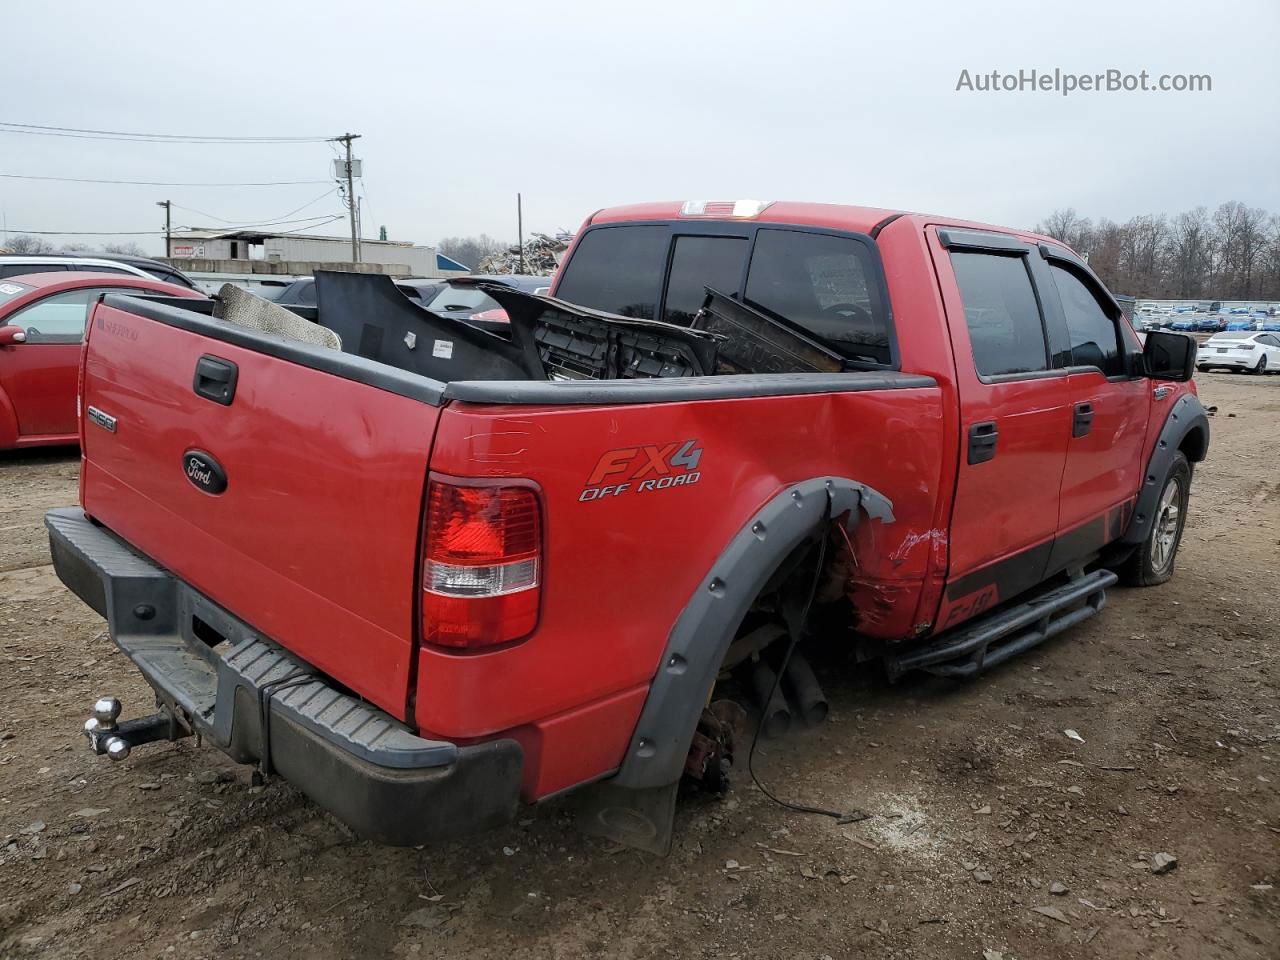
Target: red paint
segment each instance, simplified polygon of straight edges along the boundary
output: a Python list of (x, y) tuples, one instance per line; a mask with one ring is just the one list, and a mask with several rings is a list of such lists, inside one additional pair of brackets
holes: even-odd
[(527, 802), (559, 792), (617, 769), (621, 764), (628, 742), (618, 737), (616, 731), (633, 729), (639, 718), (649, 686), (645, 683), (601, 700), (504, 733), (521, 744), (524, 752), (522, 795)]
[[(0, 346), (0, 450), (21, 447), (77, 443), (76, 399), (81, 343), (26, 343)], [(0, 326), (8, 325), (21, 312), (56, 294), (89, 288), (115, 288), (142, 289), (166, 295), (198, 298), (204, 295), (185, 287), (133, 276), (62, 271), (7, 278), (4, 282), (31, 287), (29, 291), (0, 305)]]
[[(413, 647), (419, 519), (436, 407), (99, 305), (87, 342), (84, 399), (118, 419), (114, 435), (88, 423), (84, 429), (84, 507), (88, 513), (209, 597), (393, 715), (403, 717)], [(239, 364), (235, 402), (227, 408), (194, 395), (191, 378), (198, 358), (207, 353)], [(194, 447), (212, 453), (229, 475), (226, 493), (211, 497), (186, 481), (182, 471), (184, 451)]]
[(1146, 378), (1110, 382), (1099, 372), (1073, 374), (1068, 378), (1071, 404), (1091, 403), (1094, 413), (1091, 429), (1085, 436), (1070, 438), (1066, 467), (1062, 477), (1059, 528), (1065, 530), (1087, 521), (1134, 497), (1141, 484), (1145, 461), (1142, 454), (1151, 412), (1153, 382)]
[[(1084, 374), (991, 385), (977, 378), (955, 278), (935, 235), (938, 219), (904, 214), (878, 234), (904, 372), (932, 376), (937, 386), (901, 390), (627, 405), (519, 407), (452, 402), (437, 408), (100, 306), (113, 325), (90, 336), (83, 395), (121, 420), (117, 435), (84, 426), (84, 502), (88, 512), (215, 600), (382, 708), (427, 734), (468, 742), (509, 735), (525, 746), (524, 795), (530, 800), (606, 775), (620, 763), (672, 627), (724, 546), (762, 505), (793, 483), (826, 474), (855, 478), (892, 499), (894, 522), (864, 522), (854, 530), (848, 589), (861, 634), (890, 642), (924, 636), (943, 618), (958, 623), (1003, 599), (989, 582), (944, 601), (948, 584), (1105, 514), (1112, 532), (1114, 511), (1132, 500), (1164, 413), (1191, 386), (1178, 385), (1149, 411), (1151, 380), (1112, 384)], [(528, 636), (491, 650), (423, 645), (421, 532), (428, 474), (461, 483), (536, 489), (542, 529), (536, 626)], [(868, 233), (892, 211), (779, 202), (754, 219)], [(191, 394), (191, 369), (203, 352), (225, 357), (241, 366), (236, 402), (226, 409)], [(215, 455), (231, 479), (226, 494), (210, 498), (179, 478), (180, 456), (194, 445)], [(965, 464), (967, 426), (982, 419), (999, 421), (998, 456), (976, 469)], [(679, 219), (679, 203), (601, 210), (588, 223)], [(1096, 406), (1093, 434), (1071, 441), (1071, 410), (1082, 399)]]

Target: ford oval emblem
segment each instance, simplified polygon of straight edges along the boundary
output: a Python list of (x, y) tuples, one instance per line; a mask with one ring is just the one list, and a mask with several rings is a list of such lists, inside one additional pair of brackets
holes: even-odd
[(225, 491), (228, 483), (227, 476), (224, 470), (211, 454), (197, 449), (189, 449), (183, 455), (183, 470), (187, 478), (195, 487), (209, 494), (218, 495)]

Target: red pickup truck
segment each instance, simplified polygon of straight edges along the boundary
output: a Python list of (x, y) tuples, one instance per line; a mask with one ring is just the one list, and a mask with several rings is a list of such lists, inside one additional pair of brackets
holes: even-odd
[(278, 772), (364, 835), (402, 845), (483, 829), (510, 819), (518, 806), (580, 787), (589, 827), (657, 851), (666, 846), (680, 778), (711, 773), (733, 746), (713, 707), (727, 689), (751, 689), (765, 720), (821, 716), (821, 694), (804, 659), (813, 623), (887, 669), (969, 677), (1095, 613), (1118, 576), (1141, 586), (1169, 579), (1185, 519), (1192, 466), (1207, 453), (1209, 426), (1192, 384), (1193, 340), (1155, 331), (1140, 342), (1112, 297), (1076, 254), (1046, 236), (944, 218), (849, 206), (742, 202), (650, 204), (603, 210), (587, 218), (548, 298), (489, 288), (511, 319), (506, 334), (453, 323), (410, 304), (386, 278), (320, 273), (318, 308), (294, 308), (334, 342), (319, 346), (281, 321), (270, 334), (203, 301), (109, 295), (94, 311), (81, 372), (82, 506), (47, 515), (53, 558), (61, 580), (108, 620), (111, 636), (156, 690), (158, 713), (121, 722), (119, 701), (102, 699), (85, 727), (95, 751), (121, 759), (141, 743), (198, 733), (237, 760)]

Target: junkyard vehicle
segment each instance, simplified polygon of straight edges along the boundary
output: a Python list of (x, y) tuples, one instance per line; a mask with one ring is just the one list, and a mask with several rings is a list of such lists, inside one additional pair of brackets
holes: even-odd
[(0, 254), (0, 278), (48, 272), (67, 271), (121, 274), (157, 279), (190, 289), (197, 289), (195, 282), (180, 270), (160, 261), (141, 256), (100, 253), (47, 253), (22, 255), (14, 254)]
[(1236, 370), (1246, 370), (1254, 374), (1262, 374), (1280, 371), (1280, 336), (1271, 333), (1240, 330), (1217, 333), (1199, 345), (1196, 362), (1198, 371), (1205, 371), (1217, 368)]
[[(587, 827), (649, 849), (665, 849), (681, 777), (718, 782), (735, 744), (730, 674), (755, 693), (770, 729), (822, 715), (822, 695), (804, 656), (814, 628), (897, 676), (911, 669), (968, 678), (1098, 612), (1117, 577), (1148, 585), (1170, 578), (1187, 511), (1192, 465), (1207, 454), (1209, 426), (1190, 379), (1196, 350), (1190, 337), (1156, 331), (1139, 340), (1087, 265), (1057, 242), (1021, 231), (864, 207), (748, 202), (637, 205), (598, 212), (584, 224), (548, 298), (486, 284), (510, 320), (506, 336), (455, 323), (409, 304), (388, 278), (321, 272), (315, 320), (341, 351), (257, 332), (267, 310), (216, 319), (208, 302), (110, 296), (96, 308), (84, 360), (81, 507), (47, 515), (55, 568), (63, 581), (108, 620), (111, 636), (157, 692), (158, 713), (121, 722), (119, 701), (104, 697), (86, 726), (93, 749), (120, 759), (146, 741), (197, 733), (236, 759), (276, 771), (363, 834), (390, 843), (417, 843), (501, 824), (525, 803), (579, 788)], [(269, 323), (287, 333), (298, 318), (282, 310)]]
[(480, 283), (499, 284), (530, 293), (546, 290), (551, 285), (551, 278), (543, 276), (504, 274), (500, 275), (477, 275), (458, 279), (448, 285), (427, 304), (428, 310), (457, 319), (471, 321), (477, 319), (480, 324), (487, 327), (495, 322), (502, 323), (506, 318), (497, 312), (501, 307), (481, 288)]
[[(272, 301), (285, 306), (315, 306), (317, 302), (317, 291), (315, 277), (304, 277), (291, 282), (276, 296), (269, 297)], [(447, 284), (443, 281), (405, 280), (396, 280), (396, 287), (408, 298), (421, 304), (428, 302), (440, 292)]]
[(19, 275), (0, 280), (0, 450), (21, 447), (76, 443), (78, 435), (76, 412), (77, 374), (86, 319), (93, 304), (106, 292), (196, 297), (199, 293), (141, 275), (62, 271), (30, 275)]

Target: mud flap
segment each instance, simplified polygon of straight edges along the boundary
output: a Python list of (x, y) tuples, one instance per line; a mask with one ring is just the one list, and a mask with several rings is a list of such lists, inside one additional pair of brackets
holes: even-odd
[(610, 782), (602, 782), (578, 791), (576, 811), (579, 825), (586, 833), (608, 839), (621, 844), (663, 856), (670, 852), (679, 781), (665, 786), (636, 789), (617, 786)]

